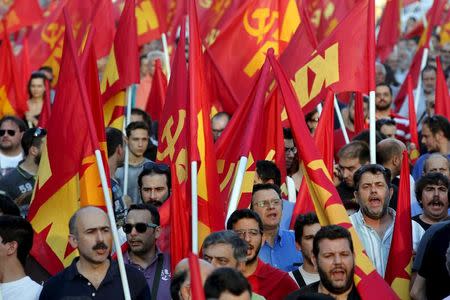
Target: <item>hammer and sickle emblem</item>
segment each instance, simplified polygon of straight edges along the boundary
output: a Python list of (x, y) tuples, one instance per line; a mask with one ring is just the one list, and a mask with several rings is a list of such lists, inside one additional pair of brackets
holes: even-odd
[[(250, 35), (258, 38), (257, 43), (260, 43), (262, 40), (264, 35), (268, 33), (273, 26), (275, 22), (279, 17), (279, 13), (276, 11), (271, 12), (269, 8), (258, 8), (252, 13), (251, 18), (258, 20), (256, 29), (250, 25), (248, 19), (248, 9), (245, 13), (243, 21), (244, 27), (245, 29)], [(269, 17), (269, 21), (266, 25), (266, 21)]]
[(50, 48), (53, 49), (55, 45), (64, 32), (65, 28), (64, 26), (60, 26), (59, 24), (55, 23), (51, 23), (42, 31), (41, 36), (42, 40), (49, 44)]
[(167, 147), (162, 153), (158, 152), (158, 160), (162, 160), (169, 155), (171, 161), (173, 159), (175, 148), (175, 144), (179, 137), (184, 126), (186, 115), (186, 110), (178, 110), (178, 121), (177, 126), (173, 135), (172, 134), (171, 130), (174, 123), (173, 117), (170, 117), (166, 124), (162, 133), (161, 141), (167, 140)]

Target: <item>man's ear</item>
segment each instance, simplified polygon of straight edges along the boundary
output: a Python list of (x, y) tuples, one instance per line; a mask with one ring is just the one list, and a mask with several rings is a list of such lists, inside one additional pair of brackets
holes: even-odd
[(76, 236), (77, 235), (71, 234), (69, 234), (69, 242), (72, 247), (76, 249), (78, 246), (78, 240)]
[(301, 245), (297, 242), (295, 242), (295, 246), (297, 251), (301, 251)]
[(161, 231), (161, 227), (159, 226), (155, 228), (155, 239), (158, 239), (160, 237)]
[(17, 253), (18, 248), (18, 244), (17, 241), (10, 241), (12, 242), (8, 242), (7, 255), (14, 255), (12, 254)]
[(393, 187), (390, 187), (389, 190), (390, 195), (390, 199), (392, 199), (393, 194), (394, 190)]

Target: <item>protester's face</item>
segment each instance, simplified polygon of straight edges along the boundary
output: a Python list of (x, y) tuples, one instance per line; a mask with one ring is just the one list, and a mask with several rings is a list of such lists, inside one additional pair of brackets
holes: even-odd
[(107, 260), (111, 250), (112, 237), (110, 225), (107, 215), (99, 209), (90, 208), (80, 212), (76, 222), (76, 234), (72, 235), (70, 240), (73, 247), (78, 248), (80, 258), (92, 264), (98, 265), (103, 263)]
[(382, 133), (388, 137), (391, 138), (395, 138), (396, 128), (396, 126), (395, 125), (391, 125), (387, 124), (382, 126), (381, 125), (380, 132)]
[(126, 235), (128, 244), (130, 248), (130, 251), (137, 255), (144, 255), (155, 248), (156, 240), (160, 234), (160, 227), (152, 228), (148, 227), (144, 233), (139, 233), (134, 226), (138, 223), (150, 224), (153, 223), (150, 211), (142, 209), (134, 209), (129, 212), (126, 218), (126, 224), (134, 225), (130, 233)]
[(398, 67), (399, 62), (399, 58), (397, 53), (396, 52), (392, 52), (390, 56), (388, 58), (386, 62), (388, 66), (389, 65), (393, 72), (396, 72)]
[(440, 148), (439, 145), (437, 138), (436, 140), (436, 135), (432, 133), (432, 132), (427, 124), (422, 125), (422, 136), (421, 141), (426, 147), (428, 152), (438, 152)]
[(233, 254), (233, 249), (230, 244), (218, 243), (219, 244), (214, 244), (202, 249), (203, 259), (207, 261), (217, 268), (220, 267), (229, 267), (235, 269), (237, 269), (239, 265), (238, 261), (235, 258)]
[(262, 241), (262, 234), (260, 231), (257, 221), (249, 218), (245, 218), (240, 220), (233, 225), (233, 230), (239, 235), (241, 239), (245, 240), (248, 244), (247, 257), (247, 264), (251, 264), (256, 260), (261, 247)]
[(446, 66), (450, 65), (450, 43), (446, 43), (445, 46), (444, 44), (440, 50), (441, 59), (442, 63)]
[(130, 135), (128, 138), (128, 143), (129, 149), (132, 154), (137, 157), (143, 157), (144, 154), (147, 148), (149, 138), (148, 133), (148, 131), (144, 129), (136, 129), (132, 131), (131, 131)]
[(431, 117), (435, 115), (435, 95), (433, 94), (429, 94), (425, 96), (426, 100), (426, 112), (429, 117)]
[(322, 239), (319, 243), (319, 250), (318, 257), (315, 258), (316, 265), (319, 273), (321, 283), (330, 293), (337, 295), (341, 294), (349, 290), (353, 286), (354, 263), (354, 255), (351, 250), (348, 239), (343, 238), (333, 240), (327, 239)]
[(319, 223), (314, 223), (316, 224), (306, 225), (304, 226), (303, 231), (302, 237), (300, 245), (301, 250), (304, 260), (305, 260), (312, 264), (312, 260), (313, 252), (312, 253), (313, 245), (313, 240), (316, 234), (320, 229), (321, 227)]
[(435, 156), (431, 157), (426, 160), (425, 169), (425, 174), (427, 174), (433, 172), (437, 172), (442, 174), (447, 177), (449, 177), (450, 176), (449, 165), (448, 160), (445, 158), (441, 156)]
[(30, 84), (30, 91), (32, 98), (42, 98), (44, 94), (45, 90), (45, 86), (44, 79), (42, 78), (32, 78)]
[(263, 189), (265, 190), (260, 190), (253, 194), (252, 199), (253, 210), (259, 215), (263, 222), (264, 228), (269, 229), (273, 229), (278, 227), (280, 223), (281, 219), (282, 209), (282, 201), (276, 191), (272, 189)]
[(392, 103), (392, 96), (389, 87), (382, 85), (381, 86), (377, 86), (375, 91), (376, 101), (375, 100), (376, 109), (381, 111), (386, 110), (390, 108)]
[(382, 173), (373, 174), (370, 172), (365, 172), (361, 177), (358, 190), (355, 192), (355, 196), (358, 201), (360, 205), (360, 208), (363, 214), (371, 219), (375, 219), (376, 220), (380, 219), (386, 215), (390, 198), (392, 192), (387, 183)]
[(289, 170), (293, 167), (293, 164), (295, 160), (295, 157), (297, 153), (297, 148), (295, 147), (293, 139), (284, 139), (285, 149), (285, 155), (286, 169)]
[(147, 58), (142, 58), (140, 61), (140, 72), (141, 78), (144, 77), (148, 75), (150, 75), (150, 70), (149, 59)]
[(385, 81), (386, 76), (383, 71), (382, 67), (378, 65), (376, 65), (376, 84), (384, 83)]
[(434, 184), (428, 184), (423, 190), (421, 199), (423, 207), (424, 214), (431, 219), (437, 221), (447, 217), (448, 213), (449, 202), (448, 197), (448, 189), (444, 185)]
[(165, 174), (151, 174), (143, 177), (142, 178), (141, 196), (144, 203), (150, 203), (158, 207), (159, 207), (168, 199), (169, 195), (169, 190), (167, 184), (167, 178)]
[(225, 129), (228, 123), (228, 118), (224, 117), (215, 117), (217, 118), (213, 118), (211, 122), (211, 128), (213, 133), (213, 137), (214, 141), (218, 141), (217, 140)]
[(352, 187), (354, 186), (353, 177), (354, 173), (361, 167), (361, 162), (360, 164), (359, 158), (340, 158), (339, 161), (339, 169), (341, 173), (342, 178), (347, 186)]
[(424, 92), (427, 94), (434, 93), (436, 82), (436, 74), (434, 70), (431, 70), (424, 72), (422, 77), (422, 81)]
[(307, 125), (312, 135), (313, 134), (314, 134), (316, 129), (318, 125), (319, 119), (319, 113), (317, 112), (312, 115), (310, 120), (307, 121)]
[[(20, 145), (23, 132), (20, 132), (20, 130), (18, 126), (12, 121), (6, 120), (8, 121), (4, 121), (0, 127), (0, 130), (5, 130), (5, 133), (1, 136), (0, 137), (0, 149), (3, 150), (12, 150), (16, 149), (22, 145)], [(12, 135), (9, 134), (12, 133)]]

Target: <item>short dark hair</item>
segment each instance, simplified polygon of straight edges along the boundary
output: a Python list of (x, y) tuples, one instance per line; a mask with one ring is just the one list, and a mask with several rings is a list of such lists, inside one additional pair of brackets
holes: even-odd
[(256, 172), (261, 180), (265, 182), (272, 179), (273, 180), (275, 185), (279, 187), (281, 186), (281, 174), (279, 169), (275, 163), (271, 161), (265, 160), (260, 160), (256, 162)]
[(147, 131), (148, 135), (150, 135), (149, 127), (148, 126), (145, 122), (141, 121), (137, 121), (135, 122), (131, 122), (126, 128), (126, 136), (129, 137), (131, 136), (132, 131), (139, 129), (142, 129)]
[[(366, 143), (368, 146), (370, 143), (370, 131), (371, 130), (367, 129), (362, 131), (361, 132), (352, 138), (352, 142), (354, 141), (358, 141)], [(376, 131), (376, 144), (377, 144), (381, 141), (387, 137), (382, 133), (380, 131)]]
[(210, 275), (209, 275), (205, 282), (204, 287), (205, 295), (206, 299), (219, 299), (222, 293), (227, 291), (234, 296), (238, 296), (242, 294), (246, 291), (248, 291), (250, 295), (252, 294), (251, 287), (249, 283), (245, 277), (241, 273), (234, 269), (226, 267), (215, 269)]
[(248, 248), (248, 244), (240, 238), (238, 234), (231, 230), (221, 230), (223, 231), (214, 232), (210, 234), (205, 238), (203, 242), (202, 249), (205, 249), (212, 245), (221, 244), (227, 244), (231, 246), (233, 250), (233, 256), (237, 261), (241, 262), (245, 262)]
[(355, 190), (358, 190), (359, 188), (360, 181), (362, 177), (362, 175), (368, 172), (375, 174), (381, 173), (383, 176), (385, 180), (388, 187), (390, 187), (391, 173), (389, 169), (383, 167), (382, 165), (378, 164), (369, 164), (361, 166), (354, 174), (353, 177), (354, 182)]
[(5, 215), (20, 216), (20, 210), (16, 203), (6, 194), (2, 191), (2, 193), (0, 193), (0, 212), (4, 214)]
[(25, 267), (26, 260), (31, 249), (33, 244), (33, 229), (30, 223), (26, 220), (20, 217), (8, 215), (4, 215), (0, 217), (0, 235), (3, 244), (14, 241), (18, 243), (17, 253), (17, 257), (21, 264)]
[(349, 231), (345, 228), (341, 226), (335, 225), (326, 225), (328, 226), (323, 226), (316, 234), (313, 241), (313, 253), (316, 258), (317, 258), (320, 251), (319, 242), (324, 239), (334, 240), (343, 238), (348, 240), (350, 249), (354, 253), (354, 249), (351, 235)]
[(45, 129), (37, 127), (38, 128), (31, 128), (26, 130), (23, 135), (21, 141), (21, 145), (25, 156), (29, 155), (29, 151), (32, 146), (40, 148), (40, 147), (42, 143), (42, 139), (46, 136), (47, 132)]
[(283, 135), (284, 139), (293, 139), (293, 137), (292, 133), (291, 128), (283, 128)]
[(423, 191), (427, 185), (441, 185), (445, 186), (448, 190), (447, 195), (450, 202), (449, 191), (450, 193), (449, 186), (449, 179), (444, 175), (440, 173), (436, 172), (432, 172), (426, 174), (419, 178), (419, 179), (415, 184), (415, 188), (416, 198), (418, 201), (420, 206), (423, 207), (421, 200)]
[(338, 155), (339, 159), (344, 158), (352, 158), (350, 159), (358, 158), (360, 164), (364, 164), (370, 161), (370, 150), (368, 144), (362, 141), (353, 141), (344, 146), (339, 150)]
[(171, 281), (170, 288), (170, 292), (172, 300), (180, 300), (180, 298), (179, 293), (182, 285), (186, 280), (188, 276), (188, 272), (189, 271), (185, 270), (174, 274)]
[(388, 125), (389, 126), (396, 126), (396, 123), (394, 119), (384, 118), (376, 121), (376, 130), (379, 131), (381, 130), (382, 126)]
[(128, 209), (128, 214), (130, 211), (137, 210), (145, 210), (149, 211), (151, 215), (152, 223), (153, 223), (159, 226), (160, 224), (160, 215), (157, 208), (153, 205), (149, 203), (141, 203), (139, 204), (132, 204)]
[(421, 72), (421, 77), (423, 77), (423, 74), (426, 72), (433, 71), (436, 75), (437, 73), (437, 68), (431, 65), (426, 65), (422, 71)]
[(384, 82), (378, 84), (377, 83), (376, 88), (380, 86), (384, 86), (388, 88), (390, 92), (391, 97), (393, 94), (392, 89), (390, 85)]
[(281, 191), (279, 187), (277, 185), (269, 183), (265, 183), (263, 184), (256, 184), (253, 186), (252, 195), (253, 195), (257, 192), (263, 190), (269, 190), (271, 189), (275, 191), (281, 200)]
[[(162, 163), (156, 163), (152, 162), (150, 163), (145, 163), (142, 172), (139, 174), (138, 179), (138, 187), (141, 188), (142, 186), (142, 181), (144, 176), (149, 176), (157, 174), (160, 175), (165, 175), (168, 189), (169, 190), (169, 194), (170, 196), (171, 184), (171, 174), (170, 167), (169, 167), (162, 169), (161, 169), (156, 166), (162, 165), (166, 165)], [(150, 168), (147, 168), (146, 165), (148, 164), (152, 164), (157, 167)]]
[[(44, 87), (45, 89), (45, 84), (47, 80), (48, 80), (46, 76), (43, 72), (37, 71), (38, 72), (33, 72), (30, 76), (27, 87), (27, 90), (29, 98), (32, 98), (31, 89), (31, 83), (33, 79), (42, 79), (43, 81)], [(46, 91), (44, 89), (44, 98), (45, 96)]]
[(261, 219), (257, 213), (249, 209), (238, 209), (233, 212), (230, 216), (227, 222), (226, 227), (228, 230), (233, 230), (233, 226), (239, 221), (242, 219), (254, 219), (258, 224), (259, 229), (261, 234), (263, 233), (263, 224)]
[(105, 131), (106, 131), (107, 151), (108, 158), (109, 157), (111, 157), (119, 146), (123, 146), (123, 133), (119, 129), (111, 127), (107, 127)]
[(0, 119), (0, 127), (4, 122), (9, 121), (14, 123), (19, 127), (19, 131), (21, 132), (24, 132), (26, 129), (27, 128), (25, 122), (21, 119), (18, 118), (18, 117), (10, 115), (7, 115)]
[(148, 113), (141, 109), (137, 108), (132, 108), (131, 113), (131, 115), (137, 115), (141, 116), (143, 120), (147, 125), (150, 131), (151, 129), (152, 121), (151, 117)]
[(295, 221), (294, 227), (295, 237), (295, 241), (299, 244), (301, 243), (302, 239), (303, 231), (305, 226), (313, 225), (314, 224), (319, 223), (319, 220), (316, 214), (312, 212), (304, 214), (302, 214), (298, 215)]
[(435, 115), (431, 117), (426, 117), (423, 122), (423, 125), (427, 125), (432, 133), (434, 135), (438, 133), (440, 131), (442, 131), (447, 140), (450, 140), (450, 124), (447, 118), (443, 116), (439, 115)]

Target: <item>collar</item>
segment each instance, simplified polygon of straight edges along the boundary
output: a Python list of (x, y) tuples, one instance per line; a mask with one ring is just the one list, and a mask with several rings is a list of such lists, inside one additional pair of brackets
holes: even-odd
[[(366, 224), (365, 220), (361, 211), (361, 209), (360, 209), (354, 214), (358, 223), (372, 229), (372, 227)], [(396, 214), (395, 210), (390, 207), (388, 207), (388, 214), (392, 216), (393, 220), (396, 220), (395, 219)], [(393, 227), (395, 222), (394, 221), (388, 226), (388, 230), (392, 225)]]
[[(70, 266), (66, 268), (65, 277), (68, 280), (73, 280), (78, 277), (86, 278), (81, 274), (80, 274), (77, 268), (76, 264), (79, 260), (79, 257), (76, 257), (72, 262)], [(119, 274), (118, 266), (116, 262), (113, 260), (109, 259), (110, 263), (110, 265), (108, 269), (104, 279), (102, 280), (102, 284), (113, 280), (113, 278)]]
[(17, 167), (17, 170), (19, 174), (23, 177), (28, 180), (34, 177), (36, 176), (29, 173), (24, 169), (20, 166), (20, 163)]
[[(135, 266), (140, 269), (143, 270), (145, 270), (140, 265), (133, 262), (129, 254), (129, 249), (128, 251), (124, 253), (124, 260), (129, 264)], [(163, 251), (162, 253), (158, 247), (156, 247), (156, 251), (155, 255), (150, 262), (147, 268), (146, 269), (150, 268), (157, 260), (159, 256), (163, 256), (164, 255)]]

